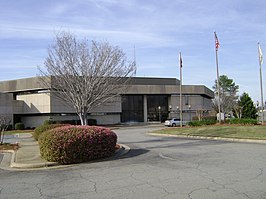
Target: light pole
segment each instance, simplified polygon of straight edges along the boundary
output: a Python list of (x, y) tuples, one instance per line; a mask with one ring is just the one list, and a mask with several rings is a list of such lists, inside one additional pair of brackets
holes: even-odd
[(191, 105), (188, 105), (189, 111), (189, 121), (191, 121)]
[(167, 117), (171, 118), (171, 113), (172, 107), (173, 106), (169, 105), (169, 116)]
[[(179, 110), (179, 106), (176, 106), (176, 113), (178, 116)], [(180, 114), (179, 115), (180, 117)]]

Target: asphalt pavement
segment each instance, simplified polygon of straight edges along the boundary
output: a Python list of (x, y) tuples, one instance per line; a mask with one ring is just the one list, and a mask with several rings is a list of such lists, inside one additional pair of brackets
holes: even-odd
[(118, 141), (130, 147), (130, 151), (127, 153), (114, 159), (98, 162), (78, 164), (62, 168), (55, 166), (47, 169), (23, 171), (17, 170), (0, 170), (0, 198), (40, 198), (44, 199), (53, 198), (109, 198), (123, 199), (126, 198), (153, 198), (209, 199), (228, 199), (266, 199), (266, 177), (265, 173), (266, 167), (266, 145), (262, 144), (231, 142), (220, 140), (209, 140), (154, 136), (147, 134), (163, 126), (148, 126), (146, 127), (139, 127), (121, 128), (113, 130), (118, 134)]

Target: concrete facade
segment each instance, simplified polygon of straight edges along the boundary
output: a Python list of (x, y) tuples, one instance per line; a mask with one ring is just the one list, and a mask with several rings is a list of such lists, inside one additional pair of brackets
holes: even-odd
[(10, 121), (12, 125), (13, 122), (13, 95), (8, 93), (1, 93), (0, 91), (0, 115), (1, 119), (5, 119), (7, 121), (11, 120)]
[[(163, 120), (167, 117), (175, 117), (179, 118), (180, 108), (179, 102), (180, 98), (179, 91), (179, 85), (180, 81), (174, 78), (141, 78), (136, 77), (131, 80), (131, 86), (122, 95), (111, 102), (102, 105), (93, 109), (88, 116), (88, 119), (96, 119), (98, 124), (114, 124), (124, 122), (146, 122), (158, 120)], [(14, 123), (19, 122), (23, 122), (26, 127), (35, 127), (41, 125), (46, 120), (63, 121), (78, 120), (75, 110), (65, 102), (57, 98), (54, 93), (49, 92), (49, 87), (41, 86), (39, 77), (30, 78), (0, 82), (0, 90), (1, 94), (0, 109), (1, 113), (8, 113), (13, 116)], [(196, 115), (197, 110), (204, 110), (207, 114), (212, 109), (212, 105), (211, 101), (214, 96), (214, 92), (202, 85), (182, 85), (182, 99), (183, 119), (189, 121)], [(129, 99), (134, 103), (138, 103), (138, 105), (130, 104)], [(129, 105), (131, 106), (131, 110), (126, 110)], [(138, 116), (133, 117), (134, 114)]]

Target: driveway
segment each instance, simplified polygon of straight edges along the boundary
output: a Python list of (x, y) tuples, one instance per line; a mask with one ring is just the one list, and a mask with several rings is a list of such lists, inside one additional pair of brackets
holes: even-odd
[(146, 133), (162, 127), (133, 127), (131, 128), (121, 128), (115, 130), (119, 137), (119, 142), (128, 145), (131, 149), (131, 151), (119, 159), (101, 162), (87, 163), (74, 165), (70, 167), (45, 170), (23, 171), (0, 171), (0, 198), (117, 198), (166, 198), (197, 199), (201, 198), (206, 199), (222, 198), (227, 199), (243, 199), (250, 198), (259, 199), (266, 198), (266, 178), (265, 174), (266, 166), (266, 145), (260, 144), (234, 143), (219, 141), (185, 139), (166, 137), (158, 137), (147, 135)]

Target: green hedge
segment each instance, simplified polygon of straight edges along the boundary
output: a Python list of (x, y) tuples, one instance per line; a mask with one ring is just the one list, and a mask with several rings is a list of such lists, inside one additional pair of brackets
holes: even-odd
[(33, 134), (33, 138), (37, 141), (38, 141), (39, 137), (42, 133), (58, 127), (65, 126), (69, 126), (66, 124), (44, 124), (36, 128), (35, 129)]
[(258, 124), (257, 120), (256, 119), (248, 118), (239, 118), (241, 119), (237, 118), (233, 118), (228, 121), (229, 123), (230, 124), (234, 124), (249, 125), (254, 125)]
[(191, 121), (187, 124), (190, 126), (199, 126), (208, 125), (212, 125), (216, 124), (216, 120), (207, 120), (205, 119), (201, 121)]
[(16, 123), (15, 126), (15, 130), (24, 130), (25, 128), (24, 124), (22, 123)]
[(45, 120), (43, 124), (45, 125), (49, 125), (54, 124), (57, 122), (50, 120)]
[(48, 161), (58, 162), (62, 164), (79, 163), (111, 156), (114, 154), (117, 140), (117, 136), (114, 132), (107, 128), (91, 126), (62, 126), (64, 127), (55, 128), (45, 132), (39, 137), (39, 143), (41, 156)]

